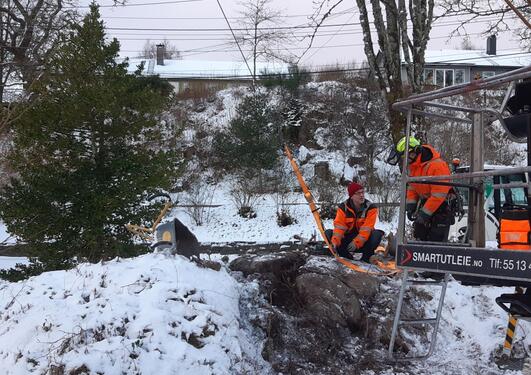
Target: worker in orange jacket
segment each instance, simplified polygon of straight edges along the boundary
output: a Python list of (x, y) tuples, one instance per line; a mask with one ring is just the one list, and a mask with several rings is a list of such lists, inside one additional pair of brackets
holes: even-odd
[(368, 262), (381, 241), (383, 233), (381, 230), (375, 230), (374, 227), (378, 217), (378, 211), (377, 207), (365, 198), (363, 186), (355, 182), (351, 182), (347, 189), (349, 197), (346, 201), (339, 205), (336, 214), (334, 221), (334, 230), (328, 229), (326, 233), (338, 255), (352, 260), (355, 252), (362, 253), (361, 261)]
[[(456, 221), (448, 203), (448, 195), (452, 187), (443, 185), (411, 183), (407, 186), (406, 205), (407, 218), (413, 222), (413, 234), (416, 239), (423, 241), (445, 242), (448, 240), (449, 228)], [(431, 145), (423, 144), (414, 137), (410, 137), (407, 155), (409, 159), (409, 177), (450, 175), (450, 170), (447, 163), (442, 159), (439, 153)], [(406, 136), (397, 143), (396, 150), (399, 155), (405, 155)], [(440, 182), (448, 182), (448, 180), (441, 180)]]

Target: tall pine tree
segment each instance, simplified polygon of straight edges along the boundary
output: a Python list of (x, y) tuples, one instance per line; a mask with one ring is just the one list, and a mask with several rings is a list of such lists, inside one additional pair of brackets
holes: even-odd
[(47, 69), (49, 78), (36, 90), (40, 100), (19, 119), (14, 128), (14, 147), (10, 159), (17, 176), (0, 194), (0, 214), (9, 231), (28, 244), (45, 270), (67, 267), (76, 259), (95, 261), (125, 254), (132, 245), (130, 237), (123, 226), (128, 222), (141, 223), (153, 219), (153, 210), (139, 205), (153, 189), (168, 189), (178, 170), (176, 160), (165, 141), (160, 114), (168, 103), (171, 87), (157, 77), (144, 78), (138, 73), (127, 74), (127, 62), (118, 62), (119, 44), (116, 39), (106, 43), (104, 27), (97, 5), (92, 4), (88, 15), (65, 36), (63, 44)]

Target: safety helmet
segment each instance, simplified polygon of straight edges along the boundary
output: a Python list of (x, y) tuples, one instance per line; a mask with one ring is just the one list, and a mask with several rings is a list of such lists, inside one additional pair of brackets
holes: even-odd
[[(391, 165), (396, 165), (400, 162), (401, 158), (404, 153), (406, 145), (406, 137), (402, 137), (395, 147), (392, 147), (388, 156), (386, 162)], [(413, 136), (410, 136), (409, 141), (409, 150), (412, 150), (420, 146), (421, 146), (421, 142)]]
[[(396, 146), (396, 151), (399, 153), (404, 153), (406, 145), (406, 138), (404, 135), (404, 137), (400, 139)], [(409, 138), (409, 148), (410, 150), (416, 147), (421, 145), (420, 141), (411, 135)]]

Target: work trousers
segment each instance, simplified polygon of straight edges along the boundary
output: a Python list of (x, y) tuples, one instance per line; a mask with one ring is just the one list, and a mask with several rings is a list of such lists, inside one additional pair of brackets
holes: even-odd
[[(368, 263), (371, 256), (374, 255), (375, 250), (379, 245), (383, 236), (384, 232), (381, 230), (374, 229), (370, 234), (369, 238), (361, 248), (356, 251), (362, 253), (361, 261)], [(347, 249), (348, 246), (359, 233), (355, 231), (345, 235), (339, 247), (335, 248), (339, 256), (350, 259), (354, 259)], [(333, 233), (333, 229), (329, 229), (325, 231), (327, 238), (331, 241)]]
[(445, 201), (436, 211), (427, 224), (423, 224), (413, 223), (413, 233), (415, 238), (420, 241), (441, 242), (448, 242), (449, 229), (453, 222), (454, 217), (447, 203)]

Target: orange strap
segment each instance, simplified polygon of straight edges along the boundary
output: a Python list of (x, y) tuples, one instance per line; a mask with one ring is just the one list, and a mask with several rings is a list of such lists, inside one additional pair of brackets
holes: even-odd
[(320, 233), (329, 250), (336, 260), (351, 269), (357, 272), (375, 275), (391, 275), (399, 272), (396, 269), (392, 270), (378, 272), (367, 270), (352, 263), (337, 254), (334, 250), (325, 233), (325, 230), (312, 194), (311, 193), (305, 182), (298, 166), (292, 155), (291, 151), (287, 145), (285, 145), (285, 152), (288, 158), (299, 183), (303, 191), (304, 196), (308, 203)]

